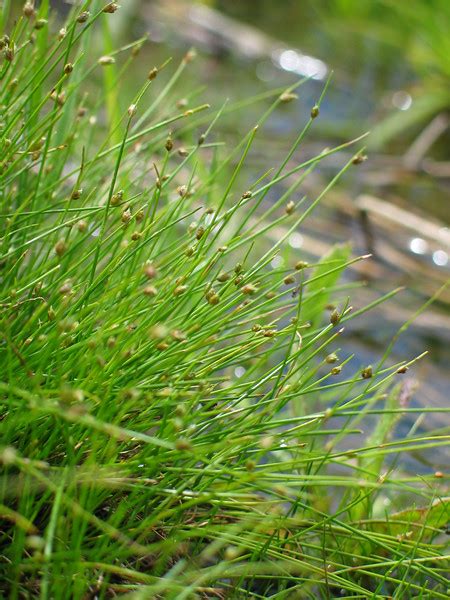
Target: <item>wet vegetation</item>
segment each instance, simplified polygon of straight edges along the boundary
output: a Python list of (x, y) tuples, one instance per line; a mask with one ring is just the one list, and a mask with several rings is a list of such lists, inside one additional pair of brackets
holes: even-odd
[[(422, 433), (419, 420), (447, 409), (411, 406), (406, 374), (423, 355), (392, 359), (391, 350), (412, 321), (393, 331), (376, 363), (361, 365), (357, 352), (342, 351), (342, 340), (398, 289), (379, 296), (366, 306), (352, 306), (351, 297), (357, 283), (342, 276), (371, 258), (367, 255), (354, 256), (343, 242), (312, 262), (290, 242), (320, 203), (365, 162), (365, 135), (323, 149), (299, 161), (297, 152), (313, 135), (330, 83), (325, 81), (278, 164), (264, 156), (264, 168), (255, 168), (252, 151), (270, 121), (312, 83), (306, 77), (289, 87), (210, 107), (207, 90), (200, 93), (185, 82), (196, 68), (195, 51), (188, 51), (179, 63), (150, 64), (132, 92), (128, 75), (145, 53), (145, 39), (115, 48), (110, 23), (119, 15), (117, 3), (88, 2), (72, 8), (64, 27), (43, 1), (39, 7), (27, 1), (18, 15), (7, 1), (2, 6), (0, 170), (1, 227), (0, 414), (1, 441), (0, 516), (1, 592), (5, 598), (77, 599), (96, 598), (448, 598), (445, 526), (449, 518), (443, 471), (428, 468), (419, 475), (407, 469), (407, 458), (421, 452), (435, 453), (449, 443), (443, 429)], [(346, 159), (314, 196), (304, 193), (317, 170), (336, 154)], [(242, 115), (251, 124), (234, 146), (220, 137), (221, 123)], [(413, 417), (404, 436), (395, 435), (402, 420)]]

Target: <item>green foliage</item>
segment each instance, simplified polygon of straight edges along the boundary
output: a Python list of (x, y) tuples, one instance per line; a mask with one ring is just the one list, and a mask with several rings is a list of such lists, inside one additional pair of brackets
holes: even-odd
[[(362, 598), (447, 597), (441, 511), (440, 479), (432, 473), (413, 477), (394, 465), (399, 454), (447, 444), (444, 434), (392, 439), (392, 430), (399, 415), (417, 410), (400, 406), (394, 382), (407, 364), (361, 370), (350, 357), (340, 358), (336, 345), (344, 323), (365, 313), (363, 309), (351, 313), (340, 274), (352, 260), (347, 247), (338, 247), (317, 265), (294, 266), (305, 257), (293, 256), (291, 265), (273, 267), (273, 258), (322, 197), (353, 164), (352, 158), (315, 199), (297, 202), (295, 194), (307, 175), (323, 160), (354, 141), (293, 165), (286, 159), (276, 171), (253, 176), (247, 166), (253, 143), (270, 114), (280, 106), (280, 90), (247, 104), (264, 104), (263, 116), (232, 150), (215, 138), (216, 126), (223, 113), (233, 114), (240, 106), (224, 106), (211, 113), (207, 104), (181, 106), (182, 74), (194, 57), (190, 51), (176, 70), (153, 68), (130, 105), (122, 106), (129, 85), (123, 74), (143, 41), (111, 52), (109, 29), (98, 22), (114, 18), (115, 5), (85, 2), (81, 9), (74, 7), (61, 33), (43, 1), (37, 14), (29, 3), (26, 16), (8, 21), (9, 3), (3, 4), (2, 23), (12, 23), (2, 40), (1, 85), (1, 277), (0, 364), (1, 464), (0, 493), (2, 594), (7, 598), (76, 599), (122, 595), (127, 598)], [(96, 25), (107, 36), (103, 45), (117, 61), (106, 78), (99, 73), (114, 63), (95, 54)], [(418, 513), (425, 536), (400, 534), (391, 521), (411, 523)], [(380, 415), (380, 424), (370, 440), (361, 434), (361, 417)], [(287, 154), (291, 158), (313, 124), (310, 118)], [(397, 510), (409, 505), (408, 511), (385, 516), (386, 503)], [(326, 308), (332, 298), (338, 308), (330, 315)], [(278, 238), (272, 247), (268, 241), (271, 230)], [(278, 198), (268, 203), (268, 191)]]

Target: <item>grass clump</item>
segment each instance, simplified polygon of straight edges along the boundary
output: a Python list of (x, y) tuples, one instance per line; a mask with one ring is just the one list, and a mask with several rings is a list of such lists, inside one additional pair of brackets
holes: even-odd
[[(123, 71), (135, 54), (136, 44), (97, 57), (93, 27), (101, 21), (104, 35), (116, 6), (87, 2), (72, 11), (58, 35), (53, 33), (54, 18), (44, 1), (38, 10), (30, 3), (10, 26), (8, 2), (3, 3), (1, 83), (1, 346), (0, 379), (2, 472), (0, 490), (2, 594), (9, 598), (321, 598), (446, 597), (445, 549), (441, 535), (448, 504), (442, 497), (442, 474), (407, 475), (396, 464), (401, 453), (445, 445), (446, 436), (412, 433), (406, 440), (390, 438), (399, 416), (409, 410), (400, 404), (399, 379), (410, 363), (388, 366), (385, 359), (362, 370), (337, 348), (346, 323), (366, 310), (351, 311), (340, 275), (352, 260), (347, 247), (339, 247), (314, 266), (284, 250), (285, 243), (327, 191), (361, 157), (360, 148), (315, 200), (295, 199), (303, 180), (334, 148), (292, 167), (289, 161), (312, 125), (312, 114), (278, 169), (252, 176), (245, 163), (258, 130), (254, 126), (232, 151), (215, 139), (215, 128), (222, 114), (239, 108), (224, 106), (213, 115), (206, 104), (176, 105), (178, 80), (193, 56), (190, 52), (171, 76), (153, 67), (140, 90), (122, 107), (128, 88)], [(257, 124), (260, 128), (282, 100), (279, 89)], [(364, 418), (377, 418), (369, 434), (360, 435)], [(280, 252), (289, 259), (288, 268), (273, 263)], [(94, 82), (100, 69), (111, 69), (101, 85)]]

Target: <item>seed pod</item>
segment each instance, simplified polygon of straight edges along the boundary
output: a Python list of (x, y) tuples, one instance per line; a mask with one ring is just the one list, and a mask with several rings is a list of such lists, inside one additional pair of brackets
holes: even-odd
[(341, 316), (341, 315), (335, 307), (330, 316), (330, 323), (334, 326), (335, 326), (340, 322)]
[(284, 281), (284, 284), (288, 285), (294, 283), (295, 281), (295, 277), (293, 275), (289, 275), (285, 277), (283, 281)]
[(39, 30), (46, 26), (48, 22), (46, 19), (40, 18), (35, 23), (34, 28), (37, 30)]
[(138, 240), (142, 237), (142, 233), (138, 231), (134, 231), (131, 236), (132, 241), (136, 241)]
[(331, 353), (325, 358), (325, 362), (328, 363), (334, 363), (338, 361), (338, 357), (335, 353)]
[(77, 228), (80, 233), (84, 233), (87, 229), (87, 223), (85, 220), (81, 220), (77, 222)]
[(205, 231), (204, 227), (201, 226), (197, 229), (196, 234), (196, 239), (199, 240), (202, 238), (205, 232)]
[(247, 199), (252, 197), (253, 195), (252, 191), (248, 190), (249, 191), (244, 192), (241, 197), (243, 199)]
[(240, 275), (238, 276), (234, 279), (234, 284), (237, 286), (241, 284), (243, 280), (243, 276)]
[(408, 368), (405, 364), (404, 366), (399, 367), (396, 372), (399, 374), (403, 374), (407, 372)]
[(98, 60), (98, 64), (102, 66), (105, 66), (113, 64), (116, 62), (114, 57), (112, 56), (104, 55), (106, 56), (101, 56)]
[(252, 326), (252, 331), (254, 332), (258, 332), (262, 330), (262, 326), (260, 324), (256, 324)]
[(70, 292), (72, 291), (72, 284), (70, 281), (66, 281), (59, 289), (59, 293), (62, 295), (66, 295), (71, 293)]
[(184, 285), (179, 285), (174, 289), (173, 294), (176, 296), (182, 295), (188, 288), (188, 286)]
[(89, 11), (84, 11), (80, 13), (76, 20), (77, 22), (81, 24), (86, 22), (89, 19), (90, 15)]
[(141, 208), (136, 214), (135, 217), (137, 222), (139, 223), (143, 221), (145, 214), (144, 216), (144, 212)]
[(187, 451), (192, 450), (192, 447), (189, 441), (185, 438), (181, 438), (176, 441), (176, 442), (175, 446), (177, 450), (182, 451)]
[(170, 333), (170, 334), (172, 338), (176, 341), (181, 342), (186, 340), (187, 338), (186, 334), (180, 330), (176, 329)]
[(157, 289), (156, 287), (152, 285), (149, 285), (145, 287), (143, 291), (144, 295), (151, 297), (153, 297), (157, 295)]
[(49, 306), (47, 313), (49, 320), (54, 321), (56, 317), (56, 313), (52, 306)]
[(361, 164), (367, 160), (367, 156), (361, 153), (358, 153), (352, 160), (352, 164), (357, 165)]
[(199, 137), (198, 141), (198, 145), (200, 146), (205, 142), (206, 136), (205, 134), (201, 134)]
[(285, 210), (286, 214), (290, 215), (294, 212), (295, 208), (295, 204), (292, 200), (288, 202), (285, 208)]
[(229, 273), (225, 272), (222, 272), (217, 276), (217, 280), (222, 283), (223, 283), (229, 280), (230, 278), (230, 277)]
[(234, 272), (237, 274), (241, 273), (243, 269), (242, 263), (237, 262), (234, 268)]
[(171, 138), (172, 137), (168, 137), (165, 144), (165, 148), (169, 153), (173, 148), (173, 142)]
[(281, 94), (279, 98), (280, 102), (284, 103), (288, 103), (294, 100), (298, 99), (298, 95), (294, 93), (289, 92), (285, 92)]
[(23, 8), (23, 13), (25, 17), (30, 18), (34, 18), (36, 14), (36, 12), (34, 6), (32, 2), (26, 2)]
[(128, 109), (127, 111), (130, 118), (131, 118), (135, 115), (137, 111), (137, 107), (135, 104), (131, 104)]
[(191, 62), (196, 56), (197, 55), (195, 50), (194, 49), (190, 49), (185, 55), (183, 58), (183, 62), (187, 63), (186, 64)]
[(194, 249), (193, 247), (189, 247), (185, 250), (185, 254), (187, 257), (191, 257), (194, 253)]
[(264, 337), (271, 338), (275, 336), (276, 334), (276, 330), (274, 329), (266, 329), (268, 330), (264, 330), (263, 335)]
[(183, 98), (181, 99), (179, 99), (176, 103), (176, 107), (180, 109), (186, 107), (188, 103), (187, 99)]
[(301, 270), (309, 266), (309, 265), (307, 262), (303, 261), (298, 261), (295, 265), (295, 269), (297, 270)]
[(62, 256), (67, 250), (67, 245), (64, 239), (60, 239), (55, 245), (54, 249), (56, 253), (58, 256)]
[(119, 190), (119, 191), (113, 194), (111, 198), (110, 203), (113, 206), (115, 206), (119, 204), (123, 199), (123, 190)]
[(361, 375), (363, 379), (370, 379), (373, 375), (373, 371), (372, 366), (369, 365), (361, 371)]
[(210, 305), (216, 305), (219, 303), (220, 299), (219, 295), (215, 293), (212, 294), (207, 296), (207, 300)]
[(67, 63), (64, 67), (64, 72), (67, 76), (68, 75), (73, 71), (73, 64), (71, 63)]
[(128, 209), (124, 210), (121, 216), (121, 219), (124, 224), (128, 224), (130, 222), (131, 218), (131, 211), (128, 207)]
[(102, 10), (103, 13), (113, 14), (114, 13), (118, 10), (119, 7), (117, 3), (113, 2), (107, 4)]
[(178, 186), (176, 190), (179, 196), (182, 197), (186, 196), (188, 189), (186, 185), (180, 185), (182, 186)]
[(184, 147), (180, 147), (178, 150), (178, 154), (183, 157), (188, 156), (189, 153), (188, 152)]
[(64, 38), (67, 33), (67, 30), (65, 28), (61, 28), (58, 33), (58, 40), (60, 41)]
[(340, 366), (335, 366), (337, 367), (333, 367), (330, 372), (332, 376), (333, 375), (337, 375), (341, 373), (342, 367)]
[(83, 190), (84, 189), (80, 188), (72, 191), (71, 195), (71, 199), (74, 200), (78, 199), (81, 197)]
[(144, 273), (147, 278), (148, 279), (152, 279), (156, 277), (157, 275), (157, 271), (154, 265), (150, 262), (149, 262), (144, 265)]
[(314, 119), (318, 117), (319, 115), (319, 108), (316, 104), (311, 110), (311, 118)]
[(257, 290), (257, 287), (251, 284), (246, 284), (241, 288), (241, 292), (246, 295), (250, 295), (254, 294)]
[(273, 291), (270, 291), (266, 293), (265, 296), (268, 299), (273, 299), (276, 295), (277, 294)]
[(154, 80), (158, 74), (159, 71), (158, 68), (154, 67), (149, 71), (148, 76), (148, 80)]

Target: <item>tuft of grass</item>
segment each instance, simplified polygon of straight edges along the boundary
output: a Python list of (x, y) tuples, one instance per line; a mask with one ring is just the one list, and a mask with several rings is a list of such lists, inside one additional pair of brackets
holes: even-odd
[[(87, 2), (73, 9), (62, 29), (44, 1), (37, 10), (30, 2), (16, 21), (9, 18), (10, 2), (3, 2), (0, 75), (1, 323), (0, 353), (1, 464), (0, 493), (2, 595), (11, 599), (160, 598), (447, 598), (445, 543), (442, 534), (448, 514), (442, 473), (408, 474), (397, 463), (403, 454), (441, 447), (449, 442), (443, 432), (421, 435), (414, 427), (407, 438), (393, 438), (395, 424), (404, 413), (427, 412), (402, 405), (406, 390), (398, 380), (416, 359), (390, 366), (385, 358), (362, 371), (338, 347), (346, 322), (364, 316), (365, 308), (352, 312), (341, 274), (353, 261), (348, 247), (337, 247), (318, 264), (307, 264), (304, 255), (282, 249), (321, 199), (362, 156), (357, 139), (295, 164), (292, 159), (318, 114), (323, 94), (280, 166), (256, 175), (246, 162), (267, 119), (294, 89), (274, 91), (269, 107), (267, 94), (242, 103), (255, 108), (263, 102), (262, 116), (233, 149), (215, 137), (220, 118), (241, 108), (227, 104), (214, 110), (202, 102), (177, 105), (183, 72), (195, 56), (190, 51), (177, 69), (155, 67), (128, 103), (129, 85), (120, 62), (129, 66), (143, 40), (113, 51), (107, 20), (115, 17), (115, 3)], [(315, 198), (298, 198), (303, 181), (327, 156), (354, 145), (354, 156)], [(96, 56), (96, 27), (105, 37)], [(281, 253), (289, 259), (286, 267), (273, 261)], [(104, 47), (116, 61), (100, 60)]]

